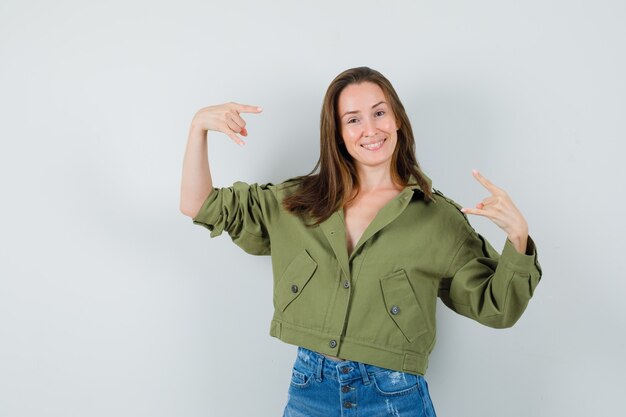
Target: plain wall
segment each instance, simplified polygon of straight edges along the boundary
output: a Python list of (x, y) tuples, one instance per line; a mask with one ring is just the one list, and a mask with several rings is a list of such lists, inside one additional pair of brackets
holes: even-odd
[[(231, 100), (264, 106), (262, 115), (248, 115), (249, 142), (243, 149), (221, 134), (209, 135), (209, 154), (215, 185), (224, 187), (236, 181), (276, 182), (311, 171), (319, 153), (319, 113), (325, 88), (339, 71), (362, 64), (378, 69), (392, 81), (404, 103), (415, 130), (419, 160), (436, 187), (463, 205), (474, 205), (487, 193), (471, 176), (474, 167), (508, 192), (527, 218), (545, 274), (524, 316), (513, 329), (492, 330), (455, 314), (439, 303), (438, 341), (426, 376), (439, 417), (612, 416), (623, 412), (626, 312), (622, 258), (624, 250), (624, 153), (626, 102), (626, 5), (622, 0), (432, 1), (272, 1), (268, 2), (164, 1), (57, 2), (1, 0), (0, 15), (0, 417), (105, 416), (281, 416), (296, 348), (268, 336), (272, 305), (270, 258), (245, 255), (226, 235), (215, 239), (178, 211), (180, 176), (189, 123), (198, 108)], [(506, 236), (488, 220), (471, 218), (476, 228), (501, 250)]]

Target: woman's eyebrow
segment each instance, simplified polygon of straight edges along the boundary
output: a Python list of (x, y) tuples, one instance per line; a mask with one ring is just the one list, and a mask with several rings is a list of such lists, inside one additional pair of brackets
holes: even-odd
[[(349, 111), (344, 113), (341, 117), (342, 118), (349, 114), (355, 114), (360, 112), (357, 110), (352, 110), (354, 111)], [(381, 104), (386, 104), (386, 102), (384, 101), (380, 101), (371, 107), (372, 109), (380, 105)]]

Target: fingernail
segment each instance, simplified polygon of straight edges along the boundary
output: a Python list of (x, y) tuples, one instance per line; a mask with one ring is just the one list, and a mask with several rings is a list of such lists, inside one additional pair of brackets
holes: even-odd
[(262, 107), (257, 107), (257, 111), (262, 111), (263, 110)]

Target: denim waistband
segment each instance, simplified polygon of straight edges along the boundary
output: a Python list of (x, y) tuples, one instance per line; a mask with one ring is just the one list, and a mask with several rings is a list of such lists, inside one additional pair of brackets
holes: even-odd
[[(298, 347), (296, 363), (301, 367), (307, 367), (314, 375), (316, 380), (320, 381), (324, 378), (328, 378), (336, 380), (341, 383), (348, 382), (357, 379), (362, 379), (366, 385), (370, 383), (369, 376), (373, 375), (380, 372), (390, 372), (389, 369), (354, 361), (345, 360), (339, 361), (329, 358), (317, 352), (302, 347)], [(396, 373), (401, 371), (392, 371)]]

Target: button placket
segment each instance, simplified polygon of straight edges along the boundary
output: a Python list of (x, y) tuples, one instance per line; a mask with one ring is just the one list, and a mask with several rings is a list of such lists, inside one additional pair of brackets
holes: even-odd
[[(340, 399), (342, 407), (345, 411), (342, 415), (346, 416), (356, 412), (357, 404), (357, 395), (356, 388), (350, 384), (357, 383), (354, 379), (358, 379), (358, 375), (355, 373), (355, 369), (350, 362), (345, 362), (337, 365), (336, 368), (340, 385)], [(347, 413), (350, 408), (349, 414), (344, 414)]]
[(351, 409), (357, 407), (356, 398), (356, 393), (354, 392), (355, 388), (351, 386), (346, 382), (344, 382), (340, 389), (341, 393), (340, 394), (342, 406), (345, 409)]

